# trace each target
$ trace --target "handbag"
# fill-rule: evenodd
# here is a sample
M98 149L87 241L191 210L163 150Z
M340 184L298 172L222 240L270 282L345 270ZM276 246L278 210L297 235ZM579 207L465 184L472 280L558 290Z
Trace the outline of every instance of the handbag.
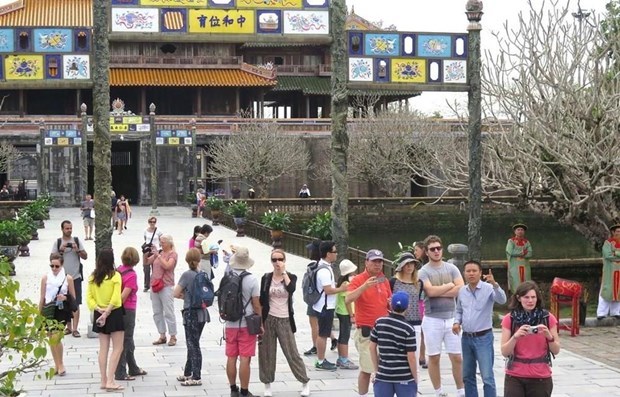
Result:
M47 319L54 319L57 307L56 304L56 299L55 299L50 302L44 305L41 310L41 315ZM66 279L66 275L59 287L57 293L53 296L57 296L59 294Z
M261 333L261 329L262 319L260 315L256 314L255 314L250 315L245 317L249 334L252 335L257 335Z
M53 320L55 317L56 310L57 308L56 303L57 302L53 301L43 306L41 311L41 315L47 319Z
M151 288L152 292L157 293L161 291L164 287L164 283L163 279L159 278L160 279L152 279L151 282Z
M96 209L92 208L90 210L90 218L94 218L93 219L95 218L95 210Z

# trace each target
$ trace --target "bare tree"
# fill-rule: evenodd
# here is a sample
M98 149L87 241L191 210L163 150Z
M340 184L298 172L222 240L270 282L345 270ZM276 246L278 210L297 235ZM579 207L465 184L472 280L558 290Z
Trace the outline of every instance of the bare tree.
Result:
M522 205L539 213L552 216L561 222L572 226L596 246L600 246L608 234L608 226L618 219L620 206L620 123L620 80L608 54L618 53L620 41L617 33L606 36L599 28L599 20L579 24L573 20L567 6L544 2L537 10L530 4L529 16L520 15L517 28L505 26L502 36L496 35L500 50L496 57L487 52L482 72L484 109L493 119L510 121L500 133L485 133L482 178L484 194L491 197L508 194L517 194ZM453 191L467 188L467 151L465 137L457 133L420 139L418 146L426 161L414 163L413 171L432 185Z
M414 140L414 134L431 132L433 123L425 116L418 112L403 111L401 112L385 112L373 117L358 120L351 124L350 141L348 161L350 165L349 170L349 177L355 180L368 182L374 184L384 196L393 197L406 196L410 187L412 172L409 163L416 160L412 155Z
M213 159L213 166L209 173L212 178L242 178L255 188L258 197L267 197L269 184L284 175L297 171L307 171L310 167L310 157L304 141L301 137L293 135L286 135L275 122L262 122L250 121L239 125L239 131L233 132L229 137L218 137L208 153Z
M0 173L5 173L9 170L9 165L14 161L18 159L22 156L21 152L11 144L3 140L0 144Z

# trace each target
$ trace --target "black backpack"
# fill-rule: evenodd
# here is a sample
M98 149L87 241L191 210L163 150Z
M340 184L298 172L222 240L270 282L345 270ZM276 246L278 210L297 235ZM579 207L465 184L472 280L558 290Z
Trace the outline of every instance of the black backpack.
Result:
M251 274L245 270L238 274L233 271L227 273L221 280L219 289L215 294L218 298L218 308L221 321L229 321L233 322L237 321L241 321L245 313L245 309L249 303L251 299L244 304L242 293L242 281L244 277Z

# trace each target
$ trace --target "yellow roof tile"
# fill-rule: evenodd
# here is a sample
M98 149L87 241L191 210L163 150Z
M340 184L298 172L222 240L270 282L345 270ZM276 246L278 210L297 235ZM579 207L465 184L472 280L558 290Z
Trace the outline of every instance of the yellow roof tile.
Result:
M165 86L186 87L190 86L195 87L243 87L274 86L277 80L268 79L237 69L150 69L128 68L115 68L110 70L110 86Z
M92 0L26 0L23 8L4 15L0 16L0 26L7 27L35 27L39 26L46 27L88 27L92 26Z

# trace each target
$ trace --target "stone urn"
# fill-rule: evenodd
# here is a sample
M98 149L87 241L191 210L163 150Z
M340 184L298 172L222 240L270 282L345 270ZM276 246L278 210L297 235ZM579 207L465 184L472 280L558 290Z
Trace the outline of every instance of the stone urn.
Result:
M212 225L215 226L219 225L219 219L221 212L220 210L213 210L212 208L211 212L212 220Z
M244 237L245 235L244 227L246 223L246 218L244 217L234 217L233 219L236 226L236 230L237 232L236 237Z
M283 231L281 230L272 230L270 231L272 242L272 247L275 248L281 248L283 244L282 245Z
M0 246L0 255L5 256L10 264L11 270L9 274L11 276L15 276L16 272L15 273L15 268L14 261L18 255L18 246Z

